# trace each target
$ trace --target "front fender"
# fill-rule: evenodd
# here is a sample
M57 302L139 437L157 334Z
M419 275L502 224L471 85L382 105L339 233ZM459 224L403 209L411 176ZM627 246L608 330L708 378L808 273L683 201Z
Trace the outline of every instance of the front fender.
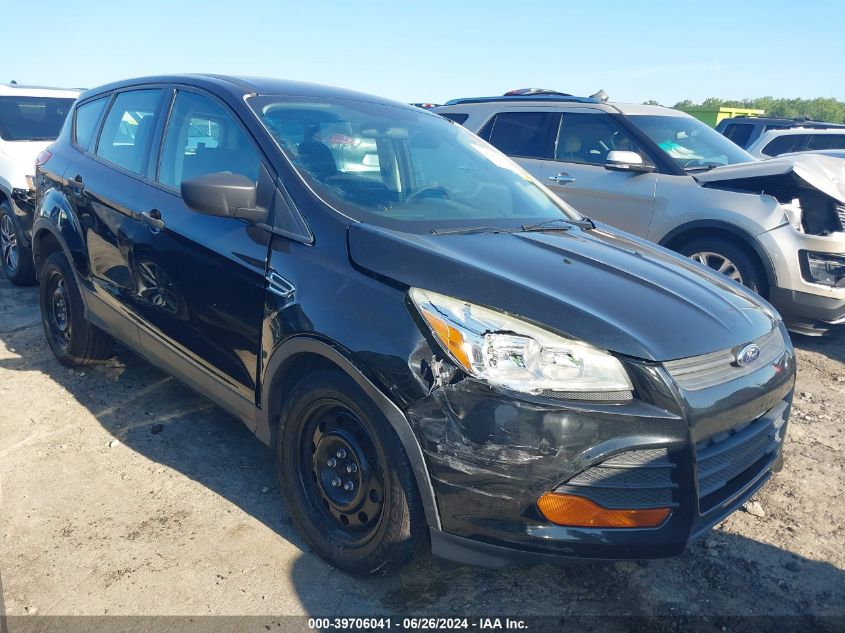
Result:
M305 354L316 355L332 363L354 380L380 410L395 431L407 455L413 469L428 524L432 528L440 529L440 521L433 488L420 444L407 418L400 408L377 387L356 363L336 347L322 340L306 335L300 335L288 339L277 347L267 365L262 382L263 385L273 385L275 378L289 366L295 357ZM271 407L271 388L262 388L262 402L261 411L264 416L257 421L255 433L263 441L269 445L272 441L272 421L267 417Z

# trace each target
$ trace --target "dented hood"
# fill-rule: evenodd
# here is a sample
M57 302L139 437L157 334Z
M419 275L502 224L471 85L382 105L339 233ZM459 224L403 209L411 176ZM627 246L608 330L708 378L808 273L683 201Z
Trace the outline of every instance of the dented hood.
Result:
M773 317L759 298L715 273L657 246L601 226L593 231L573 228L569 231L435 235L410 234L359 223L349 228L349 257L362 270L407 286L424 288L520 316L558 332L624 355L660 361L699 355L730 348L757 338L771 329Z
M708 186L721 185L728 189L735 188L761 193L774 182L785 179L795 178L831 197L841 203L845 203L845 160L829 156L813 154L780 157L771 159L718 167L705 172L692 174L699 183Z

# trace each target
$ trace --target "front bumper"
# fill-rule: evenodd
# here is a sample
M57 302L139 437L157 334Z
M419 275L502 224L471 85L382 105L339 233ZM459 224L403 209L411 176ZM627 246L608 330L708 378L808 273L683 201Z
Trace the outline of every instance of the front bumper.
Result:
M689 393L674 384L659 364L627 362L639 399L627 404L562 403L548 399L518 399L467 379L435 391L406 412L421 443L437 499L442 529L431 531L434 554L462 562L496 567L517 562L545 562L570 559L634 559L664 557L680 553L688 543L731 513L767 481L780 454L794 386L794 355L790 347L777 361L732 382ZM616 456L637 452L664 451L671 465L671 516L657 528L588 528L559 526L547 520L538 509L536 499ZM726 459L740 465L725 471L731 478L720 485L703 471ZM756 437L769 433L767 442L757 442L758 453L733 449L733 444L749 446L743 438L753 432ZM634 480L627 478L631 498L627 507L636 507L644 499ZM624 506L625 489L616 489L609 498L603 489L598 496L604 503L615 494ZM594 491L581 491L589 498Z
M779 311L791 330L806 334L821 334L831 326L845 322L845 287L832 287L807 280L800 253L803 251L845 256L845 233L837 232L823 236L800 233L791 226L784 225L757 237L771 259L776 283L770 289L769 300Z

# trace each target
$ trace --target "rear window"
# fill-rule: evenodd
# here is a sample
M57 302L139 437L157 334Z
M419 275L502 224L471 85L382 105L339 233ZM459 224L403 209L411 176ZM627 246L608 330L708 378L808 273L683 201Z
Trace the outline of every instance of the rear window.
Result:
M463 124L467 120L469 115L465 113L458 113L446 112L444 113L438 113L443 117L447 119L451 120L459 124Z
M765 146L762 150L763 154L769 156L777 156L786 153L801 151L809 137L807 134L785 134L774 139Z
M1 96L0 101L0 138L6 141L32 141L55 140L58 136L75 99L25 96Z
M553 132L557 131L553 125L557 119L557 114L546 112L507 112L496 115L488 126L492 126L489 131L489 142L508 156L532 158L551 158L551 151Z
M723 133L726 137L742 147L746 147L747 145L754 127L754 124L746 124L735 123L727 125Z

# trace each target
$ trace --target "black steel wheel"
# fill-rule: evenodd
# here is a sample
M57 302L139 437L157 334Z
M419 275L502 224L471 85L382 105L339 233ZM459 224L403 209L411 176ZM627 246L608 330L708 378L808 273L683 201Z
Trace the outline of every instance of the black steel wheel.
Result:
M7 278L16 285L30 285L35 282L34 267L31 250L25 243L24 239L19 233L10 204L5 200L0 203L0 263Z
M60 252L54 252L46 260L40 271L40 280L39 294L42 323L48 344L58 360L68 366L84 365L103 360L112 356L113 339L87 321L84 314L82 299L70 266L64 254Z
M277 437L277 451L281 484L293 520L318 553L335 565L354 574L380 573L401 566L410 558L425 532L423 515L413 472L397 436L387 421L354 381L342 373L321 371L303 379L286 400Z

